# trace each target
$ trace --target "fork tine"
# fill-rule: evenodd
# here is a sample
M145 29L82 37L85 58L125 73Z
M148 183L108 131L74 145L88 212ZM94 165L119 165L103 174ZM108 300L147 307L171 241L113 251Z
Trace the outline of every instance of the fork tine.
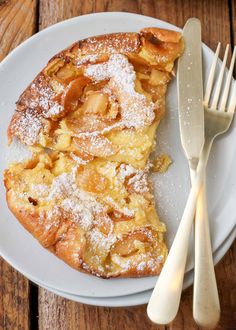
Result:
M220 72L217 83L216 88L213 99L211 107L212 109L216 109L217 107L218 102L220 94L220 92L222 84L224 74L225 70L226 63L228 55L229 48L229 44L227 44L224 56L223 62L221 67Z
M223 94L221 102L219 108L221 111L225 111L225 109L227 101L229 95L230 87L232 79L232 75L234 67L236 55L236 47L235 45L231 61L229 70L227 76L227 78Z
M217 63L218 57L219 57L219 53L221 45L220 41L217 46L217 48L214 57L209 74L206 88L204 100L204 104L207 108L208 105L211 93L214 80L214 76Z
M234 80L234 83L232 95L230 99L228 107L227 112L232 113L234 113L236 106L236 83Z

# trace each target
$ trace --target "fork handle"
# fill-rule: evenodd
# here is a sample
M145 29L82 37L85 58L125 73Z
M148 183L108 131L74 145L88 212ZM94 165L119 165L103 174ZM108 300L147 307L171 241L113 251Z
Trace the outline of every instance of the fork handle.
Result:
M217 285L215 276L211 245L206 198L205 175L204 176L204 181L198 196L195 218L195 266L193 304L193 315L194 319L199 326L210 328L215 328L220 318L220 306Z
M203 179L206 165L213 140L208 140L205 144L198 163L197 169L192 181L192 185L182 217L176 235L161 273L158 279L148 304L147 311L148 316L154 323L161 324L167 324L174 320L177 313L179 306L183 283L189 240L194 217L196 204L199 191L203 183Z
M159 277L148 304L147 311L148 316L154 323L161 324L167 324L174 320L177 313L179 306L183 283L189 240L193 222L195 211L196 202L200 187L202 184L202 175L205 168L206 158L202 157L199 161L197 169L184 211L183 215L178 228L176 235L161 273Z

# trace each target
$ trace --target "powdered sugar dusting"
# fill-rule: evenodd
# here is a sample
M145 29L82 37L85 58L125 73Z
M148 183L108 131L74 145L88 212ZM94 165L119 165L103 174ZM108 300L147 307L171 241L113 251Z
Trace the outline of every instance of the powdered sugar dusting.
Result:
M47 199L49 201L56 198L65 198L72 195L77 189L77 185L76 184L75 179L77 168L78 167L74 167L71 172L72 173L63 173L54 179L50 190Z
M47 201L57 200L57 203L53 209L53 210L50 215L52 217L60 211L64 216L68 216L72 220L80 225L83 230L88 230L92 227L95 217L99 216L105 212L105 207L100 204L92 195L84 191L79 189L76 184L76 175L77 167L74 167L70 173L63 173L54 179L50 188L46 185L35 185L32 187L37 193L37 197L41 197Z
M107 235L104 234L100 232L97 228L93 228L88 234L88 237L94 248L96 249L97 245L98 246L104 250L109 251L111 247L115 242L116 241L116 237L114 234L110 233Z
M106 35L95 37L90 37L83 42L82 40L81 49L83 54L110 54L119 52L120 53L128 53L132 52L137 51L140 45L140 41L138 35L135 33L113 33L115 34Z
M78 58L76 61L76 65L79 66L86 63L95 63L99 57L97 54L90 54L88 55L87 55L81 58Z
M115 253L112 257L113 262L118 265L122 268L122 272L126 272L128 270L133 267L136 267L138 273L142 273L146 271L147 270L152 273L156 272L159 266L163 261L163 256L161 256L162 258L157 257L159 258L156 259L152 258L152 257L150 253L148 257L147 254L143 254L138 255L138 259L136 255L136 259L132 258L133 257L127 258L125 257L121 257Z
M117 210L125 215L129 217L133 217L134 215L134 210L130 210L129 208L125 206L126 207L122 207L117 203L109 196L108 196L104 198L107 203L112 206Z
M88 160L84 160L78 156L71 152L70 155L73 160L79 165L84 165L88 163L90 161Z
M135 175L128 179L128 185L130 185L136 193L140 193L141 194L149 192L149 189L147 177L147 173L146 173L142 171L137 171L137 173Z
M48 118L58 115L64 111L64 107L61 105L57 103L56 103L51 107L50 108L47 112L46 115L47 119Z
M112 54L107 62L88 66L85 70L85 75L93 79L97 82L104 80L110 79L108 84L120 103L121 111L121 122L125 127L132 128L130 127L141 128L150 125L153 121L155 117L155 113L154 112L155 106L153 102L149 102L144 95L140 94L135 91L135 81L136 75L133 67L125 56L120 54Z
M132 166L128 164L121 164L120 168L119 169L118 178L123 182L127 181L126 182L126 184L132 188L136 193L140 193L141 194L149 192L148 177L147 170L149 169L142 170L136 169Z
M31 187L31 188L34 192L34 196L38 198L46 198L48 194L49 190L49 187L47 185L43 184L33 184Z
M30 99L30 104L27 104L29 108L33 109L39 107L41 108L40 112L36 111L37 115L37 116L41 117L50 118L61 113L64 109L64 107L56 101L55 102L54 98L56 94L48 82L46 78L47 77L42 77L36 81L38 82L36 83L32 83L31 87L30 87L32 95Z
M82 201L77 198L66 198L66 199L62 201L61 205L64 211L68 213L72 218L74 222L79 223L80 226L85 230L89 230L92 226L94 218L93 214L90 209L89 205L83 204L80 202Z
M32 145L36 143L39 134L41 130L47 129L47 119L59 114L64 111L64 107L55 100L56 93L53 90L49 83L47 78L41 73L30 86L22 95L17 103L17 108L18 112L16 112L13 118L10 128L12 135L19 137L22 142L28 145Z
M40 119L34 112L34 110L28 109L30 110L26 110L18 119L12 124L11 130L16 133L16 135L20 137L21 141L27 144L28 145L33 145L36 141L39 133L42 127L42 123Z

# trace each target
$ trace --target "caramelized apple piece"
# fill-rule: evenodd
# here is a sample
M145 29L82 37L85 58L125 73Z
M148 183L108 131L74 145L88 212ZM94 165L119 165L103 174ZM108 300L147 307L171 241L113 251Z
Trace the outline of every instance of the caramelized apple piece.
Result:
M141 30L141 34L145 36L146 39L152 40L157 43L158 41L174 43L178 43L180 41L181 37L181 33L170 30L161 29L153 27L154 28L145 28Z
M146 97L148 101L152 101L152 98L148 90L143 89L143 84L148 82L146 80L142 81L142 84L140 80L136 79L135 82L135 91L141 94L145 95L145 97Z
M166 92L167 88L168 87L164 84L162 84L155 86L151 85L148 81L144 80L143 82L142 80L142 87L145 91L147 93L151 95L152 97L152 101L155 102L158 100L162 99Z
M124 257L130 256L138 251L138 248L136 244L135 245L135 241L138 241L144 243L149 241L148 237L147 236L144 232L138 231L131 233L124 237L120 240L115 243L113 249L112 248L112 253L114 253Z
M54 145L54 148L57 150L67 150L69 147L71 143L71 137L67 134L61 134L56 137L56 141Z
M108 96L100 92L95 92L88 95L84 103L82 108L85 114L86 113L92 113L104 115L106 112L107 107L108 103Z
M50 62L44 70L44 73L49 76L53 76L59 69L63 67L65 63L64 60L63 60L59 58L55 58L54 60L50 61Z
M99 132L108 127L108 123L104 120L96 116L90 115L85 115L78 118L69 118L65 119L67 127L74 133L77 134L85 132L90 132L88 133L99 131Z
M139 81L140 80L149 80L150 76L150 75L139 72L138 71L136 75Z
M169 82L170 78L170 74L166 72L157 70L156 69L152 69L150 78L149 83L150 84L154 86L156 86L162 84L167 84Z
M108 185L108 180L103 176L93 169L84 169L84 171L83 171L77 175L77 181L78 185L88 192L99 193L103 193L106 189Z
M65 93L62 96L62 105L63 105L66 112L69 112L75 110L78 105L79 100L82 94L84 87L91 81L89 78L82 76L80 76L71 82L66 89Z
M97 157L101 157L104 158L113 155L117 152L117 147L112 144L107 138L102 135L93 135L89 136L85 136L73 139L75 144L79 149L84 151L84 152Z
M98 91L100 91L107 85L108 81L106 80L96 83L94 83L90 84L84 88L84 93L85 97L83 101L85 101L86 97L91 93Z
M100 214L102 215L98 215L95 220L95 225L99 230L101 232L105 235L107 235L112 232L113 227L114 227L112 222L110 218L105 214Z
M72 152L70 153L72 154L70 154L72 158L76 161L80 162L81 160L86 163L91 161L95 158L93 156L89 154L84 152L81 150L77 150Z
M129 60L132 64L134 66L135 70L143 73L147 73L149 70L148 63L145 59L141 57L137 54L129 54L128 59L129 57Z
M170 72L171 71L173 67L173 63L172 63L178 55L182 53L183 47L183 43L167 42L163 42L158 40L154 38L147 39L142 37L141 39L142 41L143 47L140 52L139 55L152 64L156 65L156 63L160 64L165 65L165 70L169 71ZM170 66L166 66L169 62ZM145 54L146 56L143 55Z
M172 163L172 161L168 155L167 154L163 154L159 156L153 161L153 171L156 172L163 173L167 171L169 167Z
M67 84L68 83L75 79L78 75L82 73L82 71L76 68L71 64L66 64L57 71L56 76L59 80L60 81Z
M134 217L135 216L128 215L123 212L119 210L115 210L111 212L110 211L109 215L111 219L115 222L124 221L129 221L133 219Z
M119 106L118 102L114 101L111 105L110 103L110 106L107 112L106 117L107 118L113 120L111 119L116 119L118 117L119 111Z

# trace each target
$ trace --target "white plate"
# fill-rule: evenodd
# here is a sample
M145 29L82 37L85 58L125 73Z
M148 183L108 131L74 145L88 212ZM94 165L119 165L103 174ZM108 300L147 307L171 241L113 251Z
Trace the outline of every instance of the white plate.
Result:
M173 29L177 28L165 22L139 15L124 13L101 13L78 17L56 24L35 35L16 48L0 65L0 104L2 113L0 124L0 164L1 182L3 169L7 166L5 156L7 149L7 141L6 130L14 109L14 104L20 94L46 63L50 57L76 40L93 35L121 31L136 31L147 26L156 26ZM5 189L1 183L0 189L0 202L1 208L0 227L0 253L12 266L29 278L43 286L46 286L73 294L90 297L111 297L132 294L151 289L156 281L156 277L133 279L121 279L105 280L97 278L75 271L42 247L37 242L32 236L28 234L8 210L5 199ZM189 184L188 167L180 143L177 113L176 82L174 79L170 86L167 99L167 115L160 126L158 137L161 149L170 154L174 161L166 175L155 175L155 192L157 200L157 207L163 221L167 224L168 230L167 240L170 247L186 200ZM209 164L208 181L209 212L211 223L211 234L214 252L231 232L235 223L236 197L234 164L236 163L236 147L233 142L236 138L236 130L231 130L230 134L225 135L221 140L215 143ZM203 59L207 73L213 56L211 49L203 45ZM187 270L193 269L193 250L191 247Z
M98 306L111 307L122 307L135 306L145 304L149 301L152 291L153 290L148 290L140 293L129 295L121 297L101 298L89 298L76 295L72 295L46 287L44 288L62 297L78 302L90 305ZM228 250L233 242L236 236L236 226L229 235L228 237L216 251L214 254L214 264L218 263ZM188 288L193 282L193 270L192 270L185 274L183 289Z

